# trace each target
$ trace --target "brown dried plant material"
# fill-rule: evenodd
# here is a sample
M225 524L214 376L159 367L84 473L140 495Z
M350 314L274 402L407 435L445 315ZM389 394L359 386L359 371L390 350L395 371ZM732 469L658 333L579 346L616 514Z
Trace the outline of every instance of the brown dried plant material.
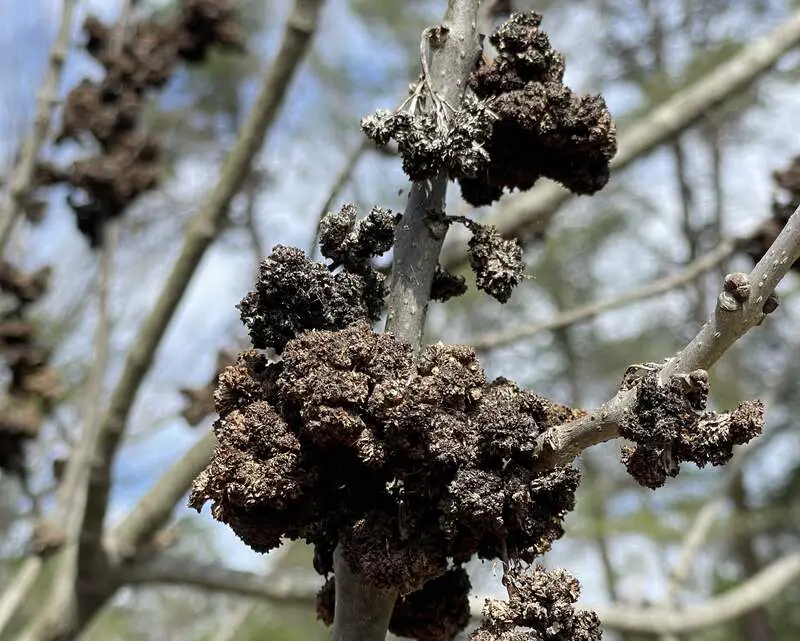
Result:
M620 435L634 442L636 446L623 448L622 460L629 472L641 485L654 489L663 486L668 477L678 476L681 462L692 462L701 467L707 464L718 466L727 463L732 456L734 446L743 444L760 435L764 424L764 405L759 401L746 401L730 412L705 412L708 394L708 374L703 370L698 370L686 376L672 378L667 384L660 384L657 371L650 372L638 380L636 404L620 423Z
M426 180L443 171L460 183L464 199L475 206L486 205L500 198L505 189L529 189L543 175L559 182L575 193L590 194L602 188L609 179L609 162L616 152L616 129L601 96L578 96L563 84L564 64L563 56L551 48L548 38L539 28L542 16L533 12L512 15L489 39L499 52L497 59L474 72L460 109L454 109L430 94L424 80L412 87L410 96L396 112L380 110L362 120L362 130L377 146L385 146L392 138L397 142L405 173L414 181Z
M770 248L787 223L791 215L800 205L800 156L796 156L786 169L773 171L772 177L777 187L784 193L773 200L771 216L761 223L753 236L743 245L742 250L756 262L760 260ZM791 269L795 271L800 270L800 262L795 262Z
M537 566L527 569L517 566L506 570L503 579L509 594L509 601L487 600L484 609L484 621L469 637L470 641L583 641L600 641L602 634L599 619L594 612L576 610L574 606L580 593L579 581L563 570L550 570Z
M280 363L269 364L256 352L247 352L221 375L217 396L220 418L214 426L219 445L210 465L195 482L190 503L198 509L211 500L214 517L229 524L250 547L264 552L279 544L280 537L304 538L317 546L317 569L323 573L332 571L332 551L338 541L354 570L379 587L394 586L408 593L446 570L448 557L461 564L475 554L492 559L504 554L531 561L562 534L561 520L573 506L579 473L570 466L539 475L530 472L535 438L550 426L550 402L503 379L488 384L472 349L456 345L429 345L415 364L410 349L386 334L374 334L363 321L338 331L308 331L287 342Z
M176 64L203 62L211 46L242 50L244 35L238 24L236 3L231 0L181 0L176 17L165 25L151 20L132 25L121 44L117 28L107 26L91 15L84 23L85 49L104 67L105 75L100 81L84 80L68 94L64 106L61 129L55 143L71 140L81 143L93 139L100 147L99 153L75 162L66 170L42 163L37 172L37 185L45 186L63 183L71 187L68 203L75 213L79 231L86 236L93 248L100 244L105 223L122 215L137 198L157 187L162 175L160 144L155 139L137 131L149 95L163 87L173 74Z
M499 53L495 60L474 73L469 86L480 100L485 101L496 118L486 148L490 161L486 169L475 176L460 178L463 198L475 206L489 204L500 197L504 189L530 189L541 176L551 178L578 194L592 194L605 186L609 177L609 164L616 152L616 128L603 98L598 95L578 96L563 84L564 60L560 53L552 49L545 33L540 30L541 15L531 12L514 15L489 38Z

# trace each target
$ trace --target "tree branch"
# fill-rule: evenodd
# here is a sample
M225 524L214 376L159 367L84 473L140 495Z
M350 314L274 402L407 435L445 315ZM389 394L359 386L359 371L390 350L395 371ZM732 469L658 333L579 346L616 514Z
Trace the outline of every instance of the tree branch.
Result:
M69 48L72 20L77 0L63 0L59 27L50 52L44 80L37 97L34 119L31 129L22 147L19 158L13 171L7 194L0 208L0 256L3 255L15 223L24 207L31 187L37 158L48 134L54 110L58 102L60 79Z
M563 328L595 317L605 312L620 308L632 303L661 295L691 282L722 263L733 254L739 241L723 241L712 251L689 264L682 272L663 277L643 286L635 288L609 299L588 303L562 313L548 320L516 327L504 331L485 333L466 341L478 351L485 351L506 345L524 338L529 338L539 333Z
M709 110L736 95L774 65L784 54L800 43L800 11L796 11L779 27L770 34L746 47L708 74L686 88L678 92L644 117L626 127L619 137L618 153L611 163L612 170L621 170L692 125ZM571 193L553 182L541 182L532 189L507 200L488 220L504 237L516 237L525 242L546 228L560 206L570 198ZM452 271L467 261L463 243L448 242L443 249L441 263Z
M625 632L655 635L662 633L687 633L709 628L737 618L775 598L788 586L800 579L800 553L793 553L776 560L759 573L727 592L704 603L679 609L668 609L661 607L641 607L617 604L592 607L597 612L605 629ZM264 577L258 574L229 569L213 564L194 564L190 561L163 556L149 563L130 568L122 579L128 585L145 585L158 584L181 585L299 605L311 605L321 584L319 577L302 578L288 575L265 582ZM471 610L474 620L482 617L482 599L471 599Z
M657 607L641 608L618 604L594 608L606 629L653 635L668 633L676 634L692 632L712 627L737 618L754 609L762 606L778 596L786 587L800 578L800 553L793 553L778 559L754 576L720 596L701 604L678 609Z
M98 468L89 487L89 503L96 507L91 527L100 528L104 520L114 458L123 438L128 417L142 382L154 362L158 347L189 284L207 250L221 231L231 201L241 188L276 116L292 80L315 32L323 0L296 0L285 29L283 40L273 64L268 71L248 117L239 131L235 145L224 161L218 182L186 229L183 246L151 313L144 322L130 348L119 380L111 395L109 405L101 421L100 436L94 459Z
M764 307L778 283L800 256L800 207L793 214L769 250L748 275L751 291L747 300L737 310L727 311L718 301L710 318L684 349L665 363L660 372L661 380L667 380L672 376L688 374L696 369L710 369L730 346L748 331L762 322L765 316ZM535 464L537 470L544 470L568 463L584 449L618 436L618 424L623 415L630 410L636 398L636 388L621 391L598 409L585 416L550 429L538 439L539 455Z
M123 563L133 558L141 547L150 541L155 535L168 521L176 504L184 497L195 477L207 466L216 440L212 432L208 432L197 441L181 459L161 476L128 514L113 530L107 537L105 545L112 563Z
M432 282L445 234L435 235L430 227L431 216L444 216L448 175L443 170L430 180L412 183L405 212L395 231L394 256L386 328L399 341L409 344L415 353L421 349ZM421 47L423 79L439 99L456 109L460 106L469 75L481 52L477 23L480 0L449 0L442 24L423 32ZM382 590L365 582L350 569L338 545L334 553L335 605L332 639L336 641L384 641L398 590Z

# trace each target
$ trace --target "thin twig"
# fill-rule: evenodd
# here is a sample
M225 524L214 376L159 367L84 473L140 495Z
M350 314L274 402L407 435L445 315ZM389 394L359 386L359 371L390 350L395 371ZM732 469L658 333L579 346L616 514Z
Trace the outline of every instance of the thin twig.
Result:
M689 264L682 272L663 277L643 286L631 290L615 297L582 305L545 321L519 326L509 330L487 333L465 341L479 351L489 350L509 344L524 338L529 338L543 332L563 328L595 317L603 313L640 301L655 297L692 282L701 275L716 267L732 255L738 245L738 241L723 241L712 251Z
M619 136L618 153L611 163L612 171L620 171L695 123L711 109L737 95L772 67L785 54L800 42L800 10L795 12L770 34L745 47L738 53L686 88L678 92L643 117L624 129ZM570 199L571 193L553 182L542 182L526 192L504 201L487 221L496 227L504 237L517 237L524 242L544 230L559 208ZM446 243L440 261L451 272L468 261L463 243L454 241Z
M37 96L34 120L30 131L22 147L18 161L13 170L7 194L0 208L0 256L2 256L10 238L15 223L23 209L32 185L37 159L47 137L50 127L53 113L58 102L60 79L68 52L72 22L77 0L63 0L59 27L50 52L45 78Z
M800 207L793 214L769 250L748 275L752 288L750 296L737 311L727 311L716 304L713 313L694 338L676 355L667 361L660 370L661 380L667 380L673 376L688 374L696 369L710 369L729 347L748 331L762 322L765 316L763 309L765 303L779 282L800 256ZM584 449L616 437L620 419L632 407L636 397L636 387L626 390L622 390L598 409L580 418L550 429L537 440L540 452L535 464L538 470L544 470L568 463Z

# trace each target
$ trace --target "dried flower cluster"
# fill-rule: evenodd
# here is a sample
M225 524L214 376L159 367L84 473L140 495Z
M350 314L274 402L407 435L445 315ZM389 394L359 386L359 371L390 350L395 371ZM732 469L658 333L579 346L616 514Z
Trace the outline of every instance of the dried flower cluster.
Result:
M36 325L26 318L29 307L43 296L47 290L50 273L50 269L45 267L32 274L24 274L9 263L3 262L0 266L0 292L6 295L4 308L0 315L0 353L5 361L9 374L4 406L0 412L0 469L4 469L24 477L24 443L37 436L45 416L60 393L59 379L56 371L49 366L51 351L37 339Z
M730 412L705 412L708 394L708 376L704 370L698 370L686 376L674 377L665 385L660 383L657 371L652 371L637 379L636 404L620 423L620 435L634 442L636 447L624 447L622 459L630 474L643 486L655 489L665 484L667 478L678 475L681 461L692 462L701 467L709 464L717 466L727 463L733 455L733 447L747 442L761 433L764 423L764 407L762 401L746 401Z
M376 207L356 225L356 209L346 204L338 213L326 215L320 226L320 245L323 256L332 259L332 264L327 266L312 260L299 249L278 245L261 265L255 290L249 293L238 306L242 321L248 329L253 346L260 349L271 348L280 353L288 341L304 331L312 329L338 329L362 319L377 321L382 312L386 293L385 276L374 269L368 259L385 252L391 247L397 216L388 211Z
M772 215L761 224L754 235L745 245L743 249L755 262L759 261L769 249L787 223L792 214L800 205L800 156L796 156L785 170L773 172L772 177L777 186L786 194L782 197L775 197L772 206ZM796 271L800 270L800 262L796 262L791 268Z
M68 94L64 105L62 128L55 142L70 140L78 142L95 141L100 149L97 154L78 160L66 169L42 162L37 171L36 185L47 186L62 183L72 187L68 202L76 215L78 228L95 248L101 242L103 223L121 215L136 198L156 187L160 178L160 145L154 137L137 131L149 93L162 87L170 78L177 62L201 62L212 45L242 49L243 35L235 21L235 4L230 0L182 0L177 16L165 25L151 20L137 23L125 34L118 28L105 26L97 18L89 17L84 24L86 51L104 67L105 77L97 82L84 80Z
M580 593L580 586L576 579L563 570L547 570L536 565L528 570L516 566L506 571L503 580L509 595L509 601L487 600L484 610L484 622L469 636L472 641L600 641L602 634L599 619L594 612L575 610L574 605Z
M558 181L577 194L591 194L602 188L609 179L609 162L616 152L616 129L601 96L578 96L563 84L564 66L563 56L551 48L546 34L539 30L541 15L531 12L514 15L489 38L499 53L496 60L473 73L462 106L457 110L442 102L429 88L424 77L412 90L411 95L396 112L380 111L362 120L362 131L378 145L383 146L393 139L397 141L406 174L414 181L425 180L445 170L451 179L459 180L464 199L475 206L486 205L500 198L504 189L529 189L542 175Z

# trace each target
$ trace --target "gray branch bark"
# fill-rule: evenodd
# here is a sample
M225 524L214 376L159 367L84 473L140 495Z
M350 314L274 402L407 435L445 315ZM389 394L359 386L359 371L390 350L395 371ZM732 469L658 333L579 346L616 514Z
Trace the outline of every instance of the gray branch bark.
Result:
M430 228L431 215L444 214L448 177L444 170L429 181L412 183L406 209L395 233L394 258L386 328L399 341L409 343L416 354L421 348L432 282L445 234L435 235ZM442 24L435 28L437 38L430 37L433 31L427 30L423 35L422 56L430 44L429 82L436 95L457 109L460 105L469 75L481 52L477 23L480 0L449 0ZM384 641L398 591L381 590L364 582L350 569L339 547L334 554L336 589L335 614L332 633L333 641Z
M702 118L707 111L733 97L767 71L786 53L800 43L800 11L796 11L779 27L767 36L751 44L688 87L678 92L661 105L623 130L620 135L618 152L612 163L612 170L618 171L624 169L660 145L670 140ZM506 200L488 220L504 237L516 237L525 242L546 228L560 206L570 199L571 193L553 182L542 182L529 191ZM441 259L442 264L452 270L467 262L464 244L452 241L445 244Z

